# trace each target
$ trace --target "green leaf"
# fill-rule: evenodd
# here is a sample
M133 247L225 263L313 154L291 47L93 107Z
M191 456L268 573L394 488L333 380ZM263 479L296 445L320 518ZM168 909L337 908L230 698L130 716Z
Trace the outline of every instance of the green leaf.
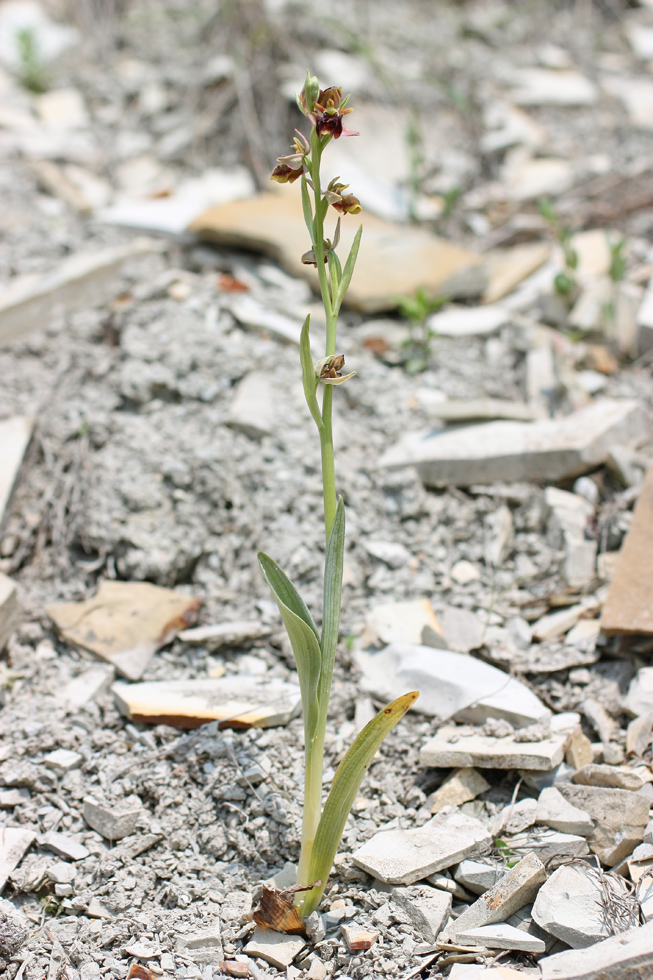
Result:
M349 254L345 263L335 304L336 309L339 309L349 287L352 278L360 244L363 226L361 224L357 230Z
M314 222L307 182L305 175L302 175L301 184L301 194L304 219L311 238L311 244L315 246Z
M287 576L273 560L263 553L259 551L258 559L262 572L274 596L289 637L296 663L302 699L305 731L307 740L312 737L318 718L318 688L321 670L321 653L317 629L310 613L303 600Z
M315 372L310 345L310 313L306 318L302 327L299 346L302 371L302 378L305 397L309 410L320 432L325 428L320 412L316 392L318 383Z
M384 738L409 709L418 697L418 692L411 692L395 700L382 709L358 735L336 771L317 831L313 847L309 871L308 881L321 880L324 884L307 893L301 904L302 915L307 916L317 907L325 887L347 818L359 789L362 780Z
M321 638L322 664L319 687L318 700L325 713L328 704L340 624L342 584L345 537L345 514L343 500L339 496L333 525L327 545L325 566L322 634Z

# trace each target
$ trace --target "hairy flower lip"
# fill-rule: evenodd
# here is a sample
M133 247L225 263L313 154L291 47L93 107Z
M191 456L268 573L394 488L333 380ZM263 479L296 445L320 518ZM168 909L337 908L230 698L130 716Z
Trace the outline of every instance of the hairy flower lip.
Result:
M280 163L273 171L270 179L280 183L292 183L300 177L302 173L302 168L294 168L285 163Z
M345 360L344 355L340 354L335 354L326 357L316 362L314 366L316 377L318 381L324 384L335 385L340 385L355 375L356 372L351 372L343 376L341 370L344 366Z

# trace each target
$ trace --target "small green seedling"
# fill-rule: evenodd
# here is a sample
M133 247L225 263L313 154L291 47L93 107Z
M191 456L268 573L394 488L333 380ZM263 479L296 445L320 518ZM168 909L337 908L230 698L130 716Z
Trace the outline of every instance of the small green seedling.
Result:
M502 838L497 838L494 843L494 845L505 862L506 866L510 869L519 864L519 859L513 856L506 842Z
M42 59L36 34L33 29L26 27L16 31L16 42L18 50L19 66L17 72L18 80L27 90L36 94L41 94L48 90L48 86L45 65Z
M572 244L572 231L568 226L562 225L551 201L544 197L538 203L540 213L547 223L551 233L561 246L565 265L565 270L557 274L554 280L555 288L559 295L569 301L573 300L577 285L575 275L578 265L578 255Z
M316 78L309 75L297 103L312 125L308 141L299 131L290 154L280 157L271 178L284 184L300 180L303 212L311 247L302 257L302 263L316 266L327 325L325 356L314 363L310 345L310 315L304 321L300 342L300 358L305 398L320 437L326 547L322 623L321 631L295 587L274 560L261 552L258 556L260 566L278 606L294 652L301 692L305 740L305 784L301 847L297 884L305 890L296 890L294 900L301 915L306 917L319 905L346 821L363 778L383 740L416 700L417 692L408 693L385 706L359 734L336 770L324 808L322 804L323 754L328 706L339 633L345 537L345 510L342 498L336 496L332 416L334 388L348 381L354 373L343 375L344 356L336 353L338 315L353 274L363 227L359 227L343 266L337 255L341 216L361 212L361 204L336 177L323 190L320 171L322 155L331 140L356 134L344 128L343 118L352 111L338 86L321 90ZM331 206L339 213L333 240L325 238L325 222Z
M406 359L403 365L409 374L416 374L426 370L433 340L436 336L436 332L428 325L428 318L430 314L441 307L447 300L443 298L430 300L423 289L418 289L414 297L397 297L397 303L402 314L408 319L410 327L410 337L404 343Z

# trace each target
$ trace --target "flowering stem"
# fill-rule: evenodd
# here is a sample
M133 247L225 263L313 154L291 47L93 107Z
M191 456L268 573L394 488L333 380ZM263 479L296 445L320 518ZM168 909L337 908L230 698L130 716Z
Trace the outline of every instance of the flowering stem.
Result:
M329 288L326 270L324 247L324 230L323 207L320 178L321 157L324 144L313 129L311 136L311 177L315 202L314 223L315 256L327 327L325 356L334 355L336 350L337 322L338 317ZM323 385L322 418L324 425L320 432L324 509L325 537L328 542L336 512L336 496L332 417L333 392L331 385Z

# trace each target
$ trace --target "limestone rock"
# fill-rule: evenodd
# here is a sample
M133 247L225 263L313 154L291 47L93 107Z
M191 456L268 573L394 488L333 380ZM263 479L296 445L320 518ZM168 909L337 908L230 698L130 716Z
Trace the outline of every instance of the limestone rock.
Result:
M552 786L542 790L537 805L537 822L564 833L583 836L591 835L594 829L594 825L589 814L574 806L565 799L557 788Z
M641 794L619 789L575 785L560 783L558 788L567 801L590 814L595 824L594 833L587 839L592 852L597 854L603 864L612 867L627 857L642 840L648 820L649 801Z
M636 927L598 943L588 949L566 951L547 957L539 962L543 980L646 980L653 969L653 921L645 925Z
M499 922L503 922L520 908L533 900L540 886L546 879L546 872L542 863L534 854L528 854L500 878L498 882L467 909L453 922L450 930L455 938L467 930Z
M519 742L513 737L496 738L479 733L460 735L454 726L444 726L424 744L420 752L420 764L424 766L445 767L470 767L507 769L551 770L562 761L568 733L554 733L538 742Z
M533 917L540 926L575 949L586 948L611 935L614 929L624 931L634 923L625 916L612 916L607 912L606 893L598 873L591 866L569 865L558 868L541 887L533 907ZM606 880L607 886L617 899L623 900L628 892L623 880L611 874Z

